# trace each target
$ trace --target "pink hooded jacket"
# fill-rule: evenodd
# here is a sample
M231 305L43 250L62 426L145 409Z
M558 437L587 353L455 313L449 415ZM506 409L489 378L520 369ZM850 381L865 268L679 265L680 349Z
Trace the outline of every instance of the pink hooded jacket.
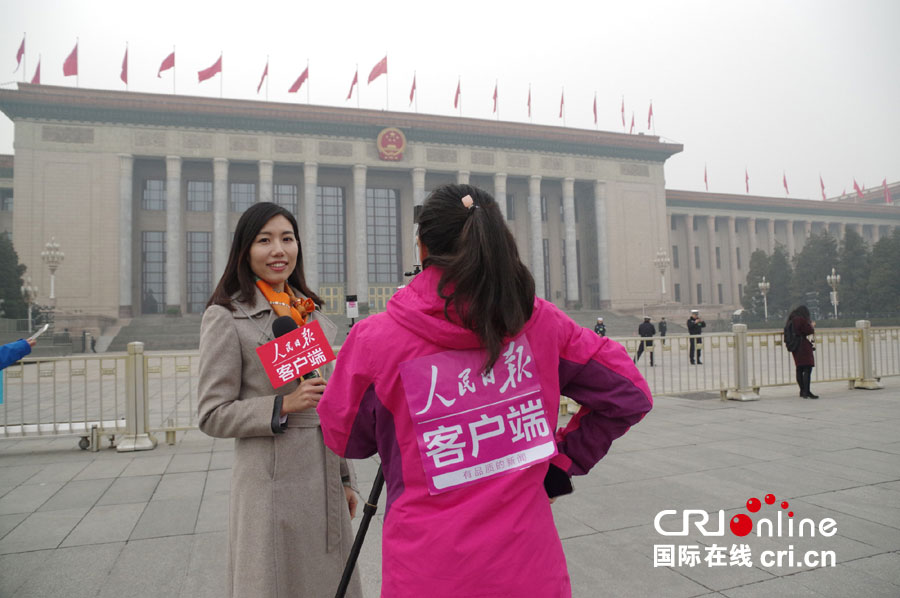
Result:
M621 345L581 327L549 302L536 298L533 314L519 335L504 347L489 379L479 374L485 355L475 334L447 320L436 289L440 271L430 266L389 300L386 311L357 322L339 353L336 366L318 408L325 444L342 457L361 459L380 453L387 492L382 551L382 597L483 598L519 597L552 598L572 596L564 554L543 483L550 462L572 475L584 474L606 454L613 440L623 434L652 408L649 387ZM485 406L474 400L477 385L482 400L500 397L500 384L509 370L508 383L515 387L515 349L519 350L519 389L538 386L531 402L507 398L494 401L504 411L492 418L473 419ZM530 409L533 425L526 441L558 449L555 457L545 452L529 463L540 447L484 461L494 445L522 447L529 428L515 427L512 418ZM583 405L566 427L556 432L560 393ZM432 365L430 392L428 386L428 359L452 371L451 384L438 385L438 366ZM449 487L439 488L441 477L432 475L479 461L473 466L460 470ZM473 422L458 427L459 435L449 435L456 417L468 417ZM414 373L423 392L409 394ZM481 462L478 442L468 443L481 431ZM419 425L432 426L423 439ZM446 435L436 435L437 419ZM424 414L441 416L421 423ZM510 436L498 437L502 428ZM495 466L505 471L491 473Z

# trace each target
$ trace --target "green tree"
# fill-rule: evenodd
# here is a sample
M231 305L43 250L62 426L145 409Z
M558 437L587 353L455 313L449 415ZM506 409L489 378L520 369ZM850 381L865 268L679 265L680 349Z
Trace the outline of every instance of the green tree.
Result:
M793 305L807 304L815 319L831 312L831 305L829 299L830 288L825 277L838 265L837 240L826 232L811 234L801 252L795 257L794 272L791 282L791 297Z
M870 251L865 241L854 229L848 228L840 248L836 270L841 276L841 283L839 289L839 308L841 312L849 314L864 315L869 311L869 295L868 288L870 264Z
M763 277L767 276L767 272L769 265L769 259L766 253L762 250L757 250L752 253L750 257L743 297L741 299L742 306L751 313L754 318L762 319L764 314L764 307L762 297L758 286Z
M2 308L5 318L18 319L27 317L27 306L22 295L21 288L23 284L22 276L26 270L25 266L20 264L12 243L6 235L0 235L0 297L3 301Z
M790 291L790 285L793 275L792 268L784 245L778 243L768 261L767 279L770 283L770 289L767 299L770 318L774 316L786 318L791 306Z
M892 235L881 238L873 247L870 262L870 271L868 285L870 312L879 314L888 313L897 313L900 309L900 276L898 276L898 264L900 264L900 229L895 228Z

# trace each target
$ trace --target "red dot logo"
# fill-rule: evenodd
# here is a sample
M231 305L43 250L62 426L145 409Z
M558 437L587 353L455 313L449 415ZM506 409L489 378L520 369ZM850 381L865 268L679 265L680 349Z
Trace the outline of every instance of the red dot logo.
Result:
M776 497L772 494L767 494L764 499L766 504L771 505L775 503Z
M759 499L755 498L750 498L746 504L748 510L754 513L758 511L761 507L761 503Z
M730 529L735 535L743 537L749 534L752 530L752 520L746 514L740 514L731 518L730 523Z
M781 508L783 509L787 509L789 506L789 502L787 501L783 501L781 504Z

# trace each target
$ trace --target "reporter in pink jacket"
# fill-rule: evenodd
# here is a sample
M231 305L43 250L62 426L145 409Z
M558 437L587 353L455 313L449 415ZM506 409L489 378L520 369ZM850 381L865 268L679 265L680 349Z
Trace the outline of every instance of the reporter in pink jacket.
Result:
M318 407L325 444L341 456L360 459L380 453L387 489L382 552L382 597L569 597L571 588L562 546L554 523L548 495L563 492L570 476L586 474L608 451L611 443L650 411L653 399L646 383L621 345L577 325L553 304L535 297L534 279L519 258L516 244L491 194L470 185L445 185L431 192L418 219L418 240L424 270L388 302L386 311L357 322L340 351L333 374ZM561 393L583 405L565 428L556 432Z

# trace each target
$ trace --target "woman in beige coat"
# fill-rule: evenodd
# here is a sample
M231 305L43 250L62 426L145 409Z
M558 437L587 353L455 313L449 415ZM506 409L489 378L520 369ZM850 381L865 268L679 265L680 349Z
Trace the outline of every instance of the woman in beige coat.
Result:
M305 284L297 222L288 211L274 203L256 203L239 219L226 269L204 312L200 338L199 428L214 437L235 439L230 502L228 555L226 588L229 596L244 598L333 596L353 541L350 522L357 505L350 466L325 447L315 408L326 384L321 377L273 388L256 353L256 347L273 340L272 323L278 316L289 315L299 324L316 318L331 341L336 327L314 307L320 300ZM362 596L358 575L354 574L347 596Z

